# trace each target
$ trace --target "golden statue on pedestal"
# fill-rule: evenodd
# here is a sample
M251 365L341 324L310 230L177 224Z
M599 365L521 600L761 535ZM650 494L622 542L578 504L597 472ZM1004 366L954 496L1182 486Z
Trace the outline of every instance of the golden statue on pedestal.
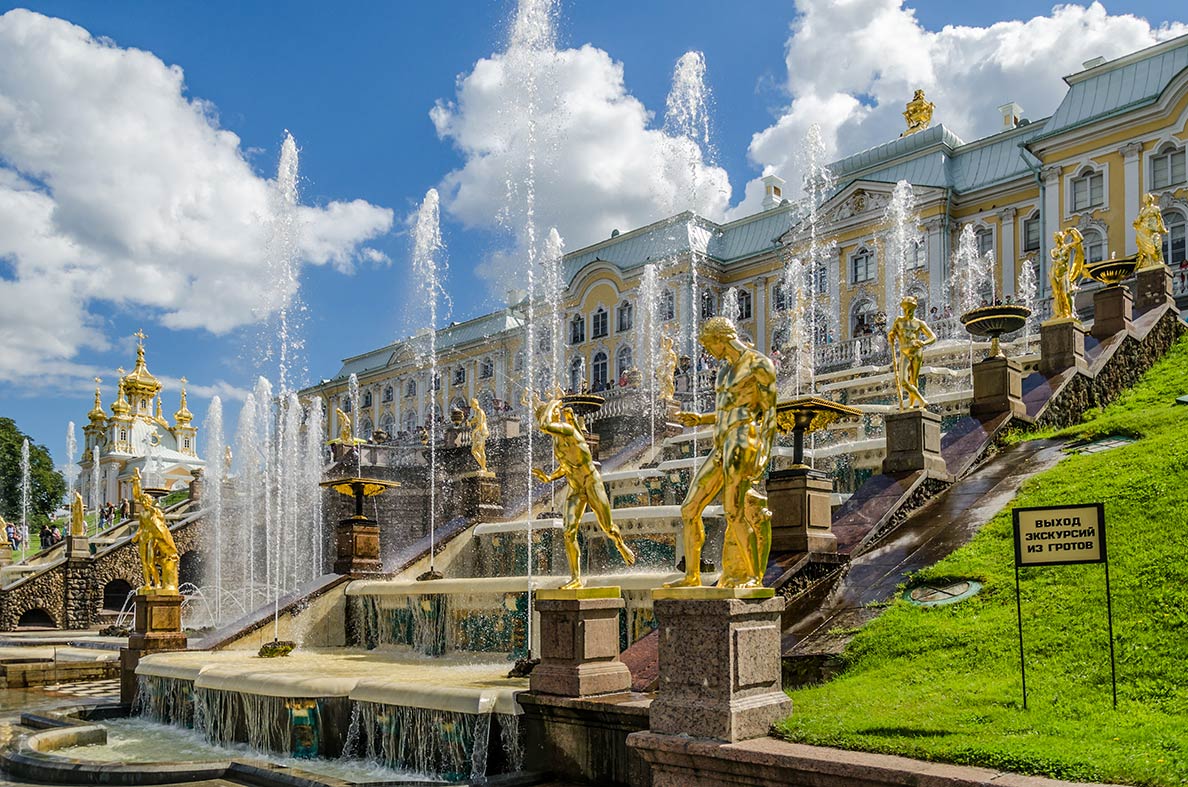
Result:
M336 441L343 445L354 445L352 418L340 408L336 407L335 410L339 428L339 432Z
M1142 207L1133 223L1138 251L1136 270L1142 270L1158 267L1165 264L1162 248L1162 238L1168 231L1163 219L1160 209L1153 194L1147 193L1142 200Z
M921 319L914 317L919 304L914 296L908 295L901 302L902 314L895 319L887 335L889 348L892 352L892 362L895 379L899 410L923 408L928 404L918 390L918 381L923 359L923 348L936 342L937 337L930 327ZM907 392L907 402L905 407L904 396Z
M0 517L0 548L7 547L11 548L12 544L7 535L7 528L9 524L1 514Z
M139 509L138 514L139 526L132 540L137 545L145 584L137 591L142 594L156 593L163 594L176 594L178 590L178 552L163 512L154 499L145 492L138 497Z
M554 454L558 467L551 475L538 468L532 468L532 474L539 482L548 483L565 477L568 488L563 516L565 550L572 578L561 589L583 588L580 567L580 550L577 540L578 530L587 506L592 510L600 528L614 544L627 565L635 564L635 553L626 545L618 528L612 521L611 506L599 472L584 436L571 409L563 408L559 391L553 391L547 401L540 399L533 391L529 396L539 429L552 437Z
M675 402L675 372L679 361L678 356L674 348L674 338L667 334L663 334L660 341L661 348L660 355L655 374L659 401L667 403Z
M1085 274L1085 259L1082 234L1074 227L1054 234L1054 246L1050 253L1052 262L1049 275L1052 294L1053 321L1074 319L1073 298L1077 290L1077 283Z
M775 430L777 389L775 369L771 359L740 341L735 325L726 317L712 317L702 325L699 341L712 356L723 361L715 382L715 411L710 413L678 412L675 418L685 427L714 426L713 448L695 473L680 511L684 524L685 577L667 587L700 587L701 553L705 538L702 513L721 491L726 525L722 556L722 572L716 586L726 588L761 588L771 546L771 516L766 497L754 488L768 465Z
M84 517L84 503L81 494L76 491L73 496L71 504L70 536L86 536L86 527Z
M472 398L470 402L471 416L467 423L470 430L471 445L470 450L472 456L478 464L480 473L487 473L487 463L485 445L490 433L485 412L481 408L477 399Z
M903 116L907 124L906 130L899 136L904 137L926 129L930 126L935 104L926 100L922 89L917 89L914 93L913 99L907 103Z

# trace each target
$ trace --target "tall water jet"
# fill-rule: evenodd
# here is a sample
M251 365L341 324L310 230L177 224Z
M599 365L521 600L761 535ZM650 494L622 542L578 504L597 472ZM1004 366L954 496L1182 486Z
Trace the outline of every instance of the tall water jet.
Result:
M1028 344L1036 324L1039 319L1037 303L1038 282L1034 262L1027 257L1020 261L1017 288L1019 303L1030 310L1023 332L1024 347Z
M351 433L353 438L361 437L360 425L361 421L361 405L359 381L356 373L351 373L348 379L348 417L350 421ZM351 448L356 460L355 474L361 474L361 452L352 446ZM431 327L435 326L431 322Z
M726 317L737 324L740 318L740 303L738 287L730 286L723 295L722 302L722 315Z
M807 293L807 350L802 361L810 393L815 385L816 355L818 345L829 341L834 335L840 335L840 325L836 323L840 314L838 305L834 304L829 274L831 261L836 258L836 240L822 241L820 208L836 188L836 180L827 165L827 150L818 124L813 123L807 130L801 152L804 224L807 234L807 262L802 283Z
M203 585L216 589L213 595L214 618L217 624L223 624L223 562L222 557L224 514L223 497L225 474L229 469L226 465L221 396L216 395L211 398L203 426L205 456L209 457L204 475L205 483L203 494L205 498L206 520L205 536L207 544L206 553L215 556L214 560L205 561L204 566L211 574L203 579Z
M299 296L299 264L297 245L300 228L298 218L298 174L299 152L294 138L287 130L281 148L276 179L272 184L270 236L267 251L269 287L263 289L265 314L275 318L275 324L265 327L265 359L275 359L278 394L283 395L294 388L293 369L295 352L300 346L297 318L304 311Z
M426 343L422 355L430 370L429 387L429 504L430 566L425 578L438 578L442 575L436 571L435 553L436 503L436 461L438 406L435 382L438 378L436 343L436 333L438 318L438 299L447 297L441 282L442 276L446 269L443 244L440 229L439 196L437 190L431 188L427 192L418 210L413 235L413 268L427 306L428 329L424 334ZM531 346L526 351L526 358L532 358Z
M637 300L639 315L636 327L638 346L642 349L643 373L648 393L650 446L655 446L655 425L657 405L657 354L659 350L659 327L660 289L658 262L648 262L644 267L640 282Z
M563 302L565 287L563 275L563 263L564 245L561 237L555 227L550 229L546 237L542 259L544 274L543 289L549 312L549 355L550 361L546 387L557 385L561 379L563 363L562 350L564 338L563 331Z
M893 274L887 281L886 303L889 309L897 309L900 302L908 293L908 271L910 267L909 257L913 256L921 238L913 188L907 180L900 180L895 184L891 199L884 213L883 221L888 228L884 240L885 258Z
M22 537L24 543L28 543L29 533L28 519L31 501L30 443L27 437L22 442L20 461L21 480L20 485L20 502Z
M100 466L100 450L98 444L92 447L92 460L89 504L92 512L97 512L102 503L101 477Z
M67 428L66 439L66 458L62 472L67 484L67 496L72 498L81 469L76 461L77 445L75 422L70 421Z
M959 238L957 251L954 255L951 300L958 309L954 309L959 315L982 305L982 300L993 303L993 260L990 254L982 255L978 253L976 232L971 224L965 224Z

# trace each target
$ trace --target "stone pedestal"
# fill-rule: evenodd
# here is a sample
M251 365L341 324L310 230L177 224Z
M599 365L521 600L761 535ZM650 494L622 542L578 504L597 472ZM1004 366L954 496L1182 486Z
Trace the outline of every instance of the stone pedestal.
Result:
M1085 359L1084 340L1085 332L1079 322L1072 318L1047 321L1041 324L1040 333L1041 355L1039 367L1040 373L1049 377L1071 368L1083 370L1087 368Z
M534 693L574 697L581 697L630 691L631 672L619 659L619 616L625 605L619 587L566 590L537 591L535 607L540 617L540 662L530 674L530 691Z
M832 512L831 501L833 482L822 473L805 467L770 472L767 483L768 506L772 512L772 548L775 553L793 551L824 553L835 553L837 540L831 530Z
M137 593L134 599L134 627L126 648L120 650L121 676L121 703L134 703L138 687L135 671L140 659L151 653L186 649L188 641L181 628L181 608L182 598L180 594Z
M1133 306L1141 313L1151 309L1167 305L1174 306L1175 302L1173 292L1173 273L1169 267L1161 264L1155 267L1140 270L1135 273L1135 294Z
M1130 329L1133 309L1133 298L1126 286L1118 285L1100 289L1094 293L1094 321L1090 334L1100 340Z
M336 548L336 555L333 565L334 573L356 575L360 574L379 573L383 570L380 558L380 532L378 524L362 515L355 515L339 522L335 530Z
M1022 399L1022 365L1017 361L1003 357L991 357L973 365L973 399L969 412L975 417L1009 412L1014 416L1026 415L1026 407Z
M6 543L0 546L0 566L5 566L13 564L13 551L12 546Z
M89 558L91 555L90 551L89 538L86 536L66 535L66 554L68 558Z
M492 471L474 471L458 475L459 509L463 516L481 521L489 521L503 517L503 509L501 498L501 485Z
M941 416L926 410L916 409L889 413L884 417L885 425L887 452L882 464L882 473L892 474L925 470L930 476L944 480L951 478L941 452Z
M781 616L785 600L766 588L740 590L712 588L678 588L653 591L654 612L658 625L659 684L657 694L649 710L649 726L653 732L735 742L767 735L773 723L791 714L792 703L781 687Z

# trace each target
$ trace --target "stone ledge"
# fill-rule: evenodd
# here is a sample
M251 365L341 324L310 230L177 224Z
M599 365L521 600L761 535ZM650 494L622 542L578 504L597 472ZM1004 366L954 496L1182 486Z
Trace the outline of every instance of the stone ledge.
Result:
M646 731L631 734L627 739L628 748L637 752L651 766L653 787L789 787L1017 787L1088 787L1082 783L1018 775L989 769L920 761L898 756L867 753L789 743L769 737L729 744L710 740L660 734Z

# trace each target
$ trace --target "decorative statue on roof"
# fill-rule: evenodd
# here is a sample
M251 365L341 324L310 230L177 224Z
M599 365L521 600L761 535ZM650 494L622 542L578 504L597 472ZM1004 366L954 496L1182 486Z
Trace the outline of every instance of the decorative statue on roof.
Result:
M1141 208L1133 223L1138 251L1136 268L1140 270L1158 267L1165 264L1162 251L1162 238L1168 232L1154 194L1144 194Z
M636 556L623 540L620 530L613 522L610 502L605 487L584 436L571 409L562 407L561 392L556 390L544 401L534 392L525 392L524 403L532 407L539 429L552 437L557 468L551 475L538 468L532 468L532 475L541 483L549 483L564 477L567 483L567 493L563 517L565 550L571 574L570 581L562 585L562 589L582 588L579 548L577 537L582 518L588 506L592 510L599 526L616 547L627 565L635 564Z
M675 403L675 374L679 359L674 347L674 340L672 336L665 334L661 338L661 351L656 370L656 381L659 394L659 401L667 403Z
M70 536L85 536L84 504L81 494L76 491L73 496L71 504Z
M767 497L755 489L766 469L775 432L777 390L775 369L771 359L740 341L736 327L728 318L717 316L703 323L698 340L710 355L720 360L715 385L715 411L707 413L678 411L675 419L686 427L713 426L713 448L695 474L680 510L684 524L685 577L667 586L674 587L696 587L701 585L701 553L705 538L702 516L705 508L721 492L726 523L718 588L761 588L771 546L771 511L767 507Z
M471 444L470 448L472 456L478 465L480 473L487 473L487 465L485 445L489 434L489 429L486 415L476 398L470 400L471 415L467 423L470 432Z
M1077 283L1085 274L1085 259L1082 234L1074 227L1054 234L1054 247L1050 253L1052 261L1049 275L1053 301L1052 300L1053 321L1070 320L1074 319L1073 298L1077 290Z
M936 342L937 336L923 320L915 317L918 303L914 296L908 295L901 302L902 314L895 319L887 335L888 344L892 352L893 373L895 378L899 410L923 408L928 404L917 387L923 358L923 348ZM907 395L906 406L904 399L905 391Z
M913 99L908 102L903 113L907 126L901 137L907 136L923 130L930 126L934 109L934 104L926 100L922 89L917 89L914 93Z
M143 574L144 582L138 593L176 594L178 590L178 552L163 512L151 496L143 492L139 497L138 528L132 540L137 546Z

